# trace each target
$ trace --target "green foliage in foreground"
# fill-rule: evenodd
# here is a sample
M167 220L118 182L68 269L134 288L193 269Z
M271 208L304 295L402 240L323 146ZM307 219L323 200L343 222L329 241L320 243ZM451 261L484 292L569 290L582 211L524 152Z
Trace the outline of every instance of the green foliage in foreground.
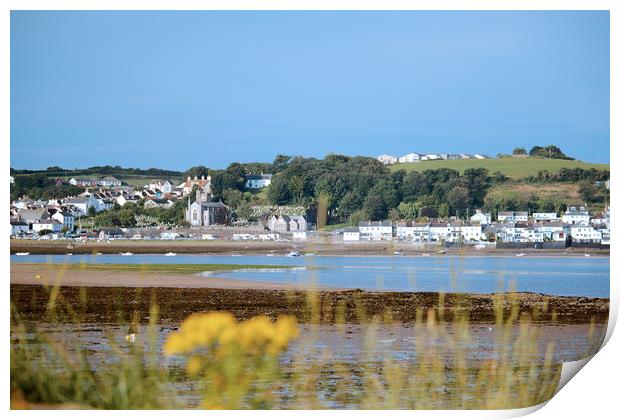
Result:
M464 311L449 323L444 320L444 297L440 296L437 307L418 309L411 331L415 346L415 356L405 360L384 352L378 359L370 356L382 350L376 347L378 330L393 322L389 311L379 317L367 318L363 307L356 307L363 337L363 358L358 362L338 361L316 346L319 322L328 309L320 302L316 293L308 292L307 309L311 320L310 331L300 336L297 345L301 351L290 359L263 364L260 369L243 358L257 355L236 354L225 364L211 364L224 341L231 338L222 333L218 341L202 343L208 347L200 355L200 377L195 379L197 355L173 363L163 362L156 344L163 334L158 326L158 306L152 301L147 332L141 331L134 314L134 324L140 333L135 343L127 343L110 333L107 340L109 348L99 352L105 366L92 364L82 338L59 343L32 328L28 330L17 314L12 310L11 329L11 391L13 408L42 408L33 404L76 404L81 407L115 409L143 409L187 407L181 389L191 388L204 390L205 402L214 408L290 408L301 409L342 408L377 409L503 409L527 407L545 402L554 395L561 372L561 364L555 361L553 341L548 344L542 361L538 349L541 343L537 326L531 322L537 314L519 314L519 299L500 294L494 296L496 321L493 326L496 350L492 357L482 361L470 334L468 314ZM50 319L54 319L54 308L64 303L60 290L53 288L48 303ZM335 328L332 334L345 334L344 307L335 308ZM504 313L505 302L511 303L509 313ZM77 348L79 357L71 356L72 348ZM548 311L544 304L539 310Z
M66 348L67 343L60 343L51 339L41 332L29 328L19 321L19 315L12 311L12 320L13 332L11 341L10 360L11 390L12 408L28 408L28 403L43 404L40 408L46 408L50 405L62 408L147 409L175 408L175 402L164 397L166 386L169 382L168 372L159 367L156 343L155 323L151 322L144 332L149 345L117 344L110 335L107 366L96 375L89 353L85 347L78 347L76 356L70 356ZM151 319L157 320L158 306L153 303L150 313Z

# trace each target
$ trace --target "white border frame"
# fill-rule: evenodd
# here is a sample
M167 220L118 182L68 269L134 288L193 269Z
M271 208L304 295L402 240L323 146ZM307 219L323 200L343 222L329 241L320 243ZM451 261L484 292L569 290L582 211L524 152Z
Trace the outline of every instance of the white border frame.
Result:
M619 85L618 50L620 6L617 1L541 0L504 0L500 1L480 0L475 1L451 0L423 1L418 0L402 1L388 0L380 1L322 0L308 1L265 0L260 2L249 0L211 1L183 0L176 1L112 0L107 1L95 0L89 1L67 0L54 2L42 0L2 1L0 20L1 41L0 46L0 90L3 94L0 115L0 137L5 170L10 167L10 94L10 10L140 10L146 7L150 10L610 10L610 163L612 167L617 158L617 147L611 139L618 139L618 123L613 117L618 115ZM618 309L618 267L614 262L618 256L618 250L612 245L611 252L610 322L605 341L609 343L593 359L590 367L580 374L577 380L572 381L548 403L548 407L534 414L533 418L562 418L607 417L618 408L617 387L620 361L614 356L620 353L620 346L617 336L610 340L617 319ZM537 410L541 406L521 410L489 411L390 411L390 417L402 418L413 416L417 418L487 418L512 417L527 414ZM288 411L273 411L257 412L225 412L211 413L222 419L235 418L241 415L263 418L281 418L289 415ZM152 418L163 418L169 414L165 411L151 412L127 412L91 411L87 415L102 418L113 416L148 416ZM9 355L8 346L4 345L2 349L4 378L0 391L0 396L5 402L4 407L9 408ZM385 415L380 411L324 411L321 416L334 417L352 414L359 418L373 418ZM24 418L39 415L63 418L83 415L83 413L65 411L40 413L12 411L10 416ZM9 338L9 281L4 288L4 301L6 305L0 316L5 339ZM4 245L3 267L7 280L10 276L9 239L5 234L1 239ZM190 417L202 417L210 414L199 411L183 411L174 414ZM317 412L296 411L294 415L303 418L313 418ZM617 209L618 198L612 194L610 207ZM3 197L8 197L8 184L2 183ZM613 185L617 185L617 177L612 170Z

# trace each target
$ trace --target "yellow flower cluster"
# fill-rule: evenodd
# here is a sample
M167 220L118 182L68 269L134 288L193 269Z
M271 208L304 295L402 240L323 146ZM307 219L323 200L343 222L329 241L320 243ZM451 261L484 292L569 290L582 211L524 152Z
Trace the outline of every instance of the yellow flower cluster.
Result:
M164 346L164 353L169 354L175 354L186 353L201 347L218 346L224 350L234 346L249 354L263 354L276 355L285 349L291 340L298 336L297 320L293 317L280 315L275 323L265 316L258 316L238 324L232 314L221 312L212 312L192 315L185 320L178 331L170 334ZM198 359L190 363L192 370L198 370Z

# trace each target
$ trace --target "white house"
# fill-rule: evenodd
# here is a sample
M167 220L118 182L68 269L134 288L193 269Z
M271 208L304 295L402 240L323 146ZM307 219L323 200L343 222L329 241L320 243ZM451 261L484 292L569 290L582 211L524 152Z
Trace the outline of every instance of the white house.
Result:
M419 162L421 159L421 155L417 153L410 153L408 154L403 156L399 158L398 157L398 162L401 163L406 163Z
M69 180L69 184L76 186L83 187L97 186L99 181L95 178L72 178Z
M489 213L484 213L479 209L477 209L475 214L470 217L470 221L479 223L481 225L486 225L490 224L492 220L491 218L491 214Z
M360 222L359 227L360 239L371 240L392 240L393 234L393 226L391 220L385 220L381 221L376 221Z
M91 197L96 212L98 212L112 208L114 205L114 200L107 198L105 198Z
M438 154L425 154L421 156L421 160L425 161L430 160L440 160L443 158Z
M359 229L354 227L349 227L351 228L345 228L343 231L343 241L359 241L360 239L360 234Z
M606 216L601 213L596 213L598 214L593 215L590 221L590 222L593 226L597 226L605 224L607 224Z
M590 216L586 205L576 205L572 204L567 206L567 210L562 216L562 221L567 224L572 225L580 224L585 225L589 224Z
M539 225L538 229L543 235L544 239L551 241L561 241L565 242L568 238L570 233L570 229L564 223L559 220L548 222Z
M42 230L49 230L53 232L59 232L62 230L63 224L56 220L50 219L46 219L48 220L43 220L37 221L32 224L32 229L34 232L38 232Z
M167 199L163 199L153 198L154 199L149 199L145 201L144 206L144 208L153 208L157 207L164 208L170 208L175 203L172 201Z
M128 203L132 203L137 204L139 200L139 198L135 196L127 195L120 195L115 198L117 205L118 203L121 207Z
M429 224L429 241L459 242L460 237L460 227L454 226L450 223L438 222L433 222Z
M261 189L270 185L272 180L272 174L263 174L257 175L249 174L245 176L246 180L246 188L251 189Z
M521 236L527 240L529 242L542 242L544 241L544 237L543 233L539 231L539 230L532 226L525 228L522 232Z
M399 161L399 159L393 156L385 154L384 154L377 156L377 160L379 160L382 164L387 165L393 164Z
M268 219L267 225L270 231L279 232L288 232L307 231L307 222L303 216L291 215L283 215L277 216L273 215Z
M480 241L482 238L482 228L481 224L475 224L465 222L456 230L458 234L460 230L460 235L465 242Z
M75 219L73 215L72 214L68 212L56 211L56 212L52 214L51 218L60 222L66 230L70 232L74 230L74 223Z
M151 190L159 190L163 193L168 194L173 192L175 188L174 184L169 180L151 180L151 181L146 187Z
M527 225L523 223L504 223L500 228L496 235L498 239L504 242L527 242L529 241L527 233L526 234Z
M64 204L69 205L74 207L79 215L83 215L87 214L90 207L94 207L97 212L97 207L95 203L95 199L91 197L78 197L76 198L70 198L65 200Z
M106 176L98 181L97 184L103 187L108 187L106 188L113 187L120 187L121 185L121 181L112 176Z
M497 216L498 221L503 222L515 223L516 222L528 222L528 211L503 211L498 213L498 218Z
M591 226L571 226L570 230L570 234L573 242L582 243L600 243L602 238L602 233Z
M540 212L538 213L534 213L532 214L532 218L536 223L545 222L558 220L560 219L557 214L558 213L552 212Z
M478 154L474 154L473 156L474 158L482 160L483 159L487 159L487 156L486 155Z

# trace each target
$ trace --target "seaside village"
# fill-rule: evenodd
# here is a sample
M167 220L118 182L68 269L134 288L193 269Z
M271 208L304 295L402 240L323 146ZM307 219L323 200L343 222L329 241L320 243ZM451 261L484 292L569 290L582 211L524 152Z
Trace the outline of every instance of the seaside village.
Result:
M592 214L585 203L569 204L563 213L531 213L527 211L502 211L492 214L479 210L465 220L453 217L446 219L432 219L421 221L362 221L359 225L335 230L319 235L316 231L316 214L302 207L286 206L256 206L251 209L257 214L258 223L239 225L232 220L232 209L219 200L213 200L210 177L189 177L177 185L169 180L152 180L142 188L125 185L114 177L108 176L101 178L71 178L67 183L84 188L84 192L74 197L44 201L23 197L11 203L10 212L11 237L41 240L73 239L80 240L147 239L181 240L185 239L218 240L301 241L321 239L349 243L363 241L407 241L423 244L433 243L451 246L470 244L478 247L495 246L499 248L521 248L610 247L610 212L608 207L601 213ZM139 203L147 208L158 207L169 208L176 200L191 195L185 214L186 227L145 227L129 228L115 227L86 230L81 223L81 219L118 205L122 207L128 203ZM272 174L246 175L246 188L261 189L270 185Z

